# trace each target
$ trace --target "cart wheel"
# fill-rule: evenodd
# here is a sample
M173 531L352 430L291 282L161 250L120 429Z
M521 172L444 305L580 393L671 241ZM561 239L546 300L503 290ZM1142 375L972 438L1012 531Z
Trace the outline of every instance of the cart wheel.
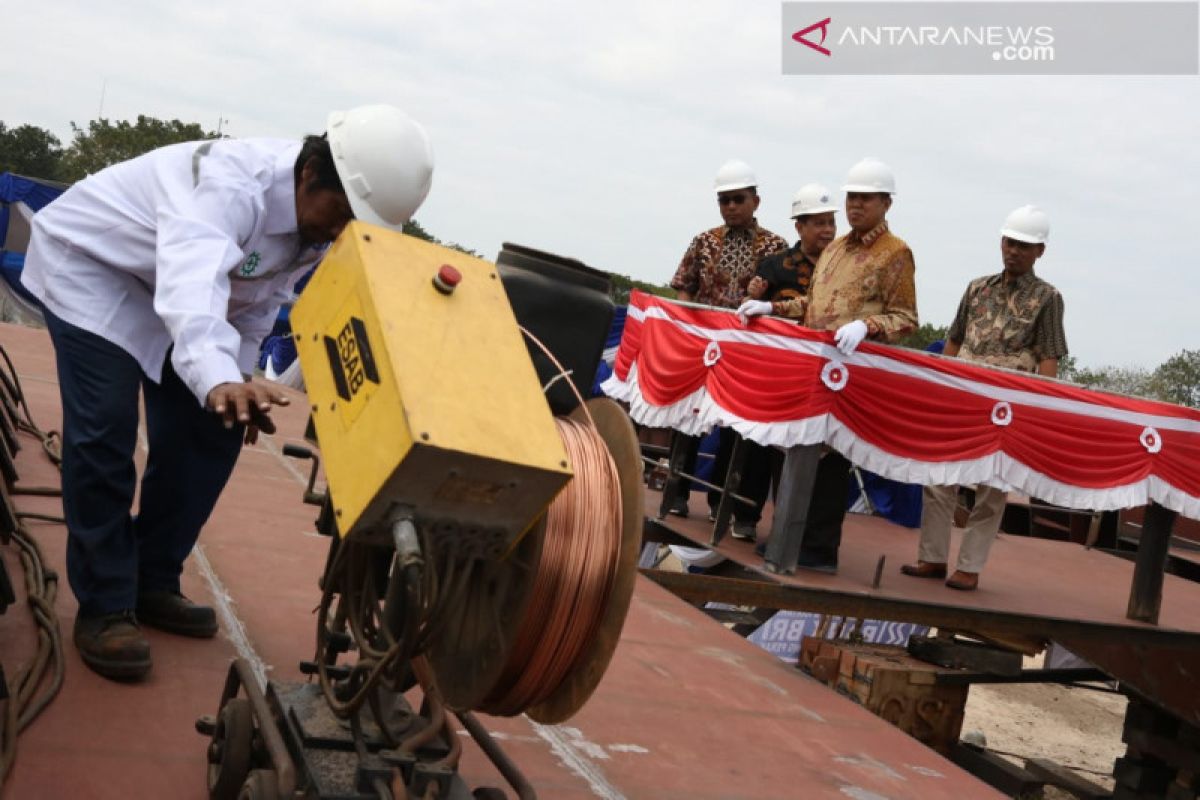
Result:
M222 708L217 718L216 725L208 752L208 787L210 800L237 800L239 791L250 769L251 759L251 746L254 726L251 705L248 699L237 697L229 700Z
M237 796L237 800L279 800L278 784L275 770L265 769L255 769L249 776L241 788L240 792Z

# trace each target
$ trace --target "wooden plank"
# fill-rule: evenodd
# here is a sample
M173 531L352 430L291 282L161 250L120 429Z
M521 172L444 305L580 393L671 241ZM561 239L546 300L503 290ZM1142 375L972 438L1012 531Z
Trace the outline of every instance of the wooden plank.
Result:
M1048 759L1031 758L1025 760L1024 768L1037 778L1044 780L1048 784L1065 790L1081 800L1109 800L1112 796L1112 791L1080 776L1069 769Z
M907 646L908 653L918 659L949 668L962 669L991 674L1012 676L1020 674L1022 667L1022 658L1019 652L998 649L974 642L939 637L911 636Z
M1010 797L1019 797L1043 789L1045 782L1025 769L985 750L980 750L960 744L950 751L950 759L956 764Z

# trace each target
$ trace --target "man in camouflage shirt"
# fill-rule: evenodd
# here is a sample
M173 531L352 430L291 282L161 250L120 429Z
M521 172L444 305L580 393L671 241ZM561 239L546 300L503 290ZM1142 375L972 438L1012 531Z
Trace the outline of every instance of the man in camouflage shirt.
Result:
M980 363L1056 377L1060 359L1068 353L1063 324L1064 301L1055 287L1033 274L1034 263L1043 255L1050 227L1046 215L1034 206L1025 206L1010 213L1002 230L1001 249L1004 271L975 279L969 284L948 333L944 353ZM999 528L1006 501L1006 491L980 484L964 533L955 571L945 584L953 589L972 590L978 586L978 578ZM946 577L950 534L959 489L955 486L933 486L924 488L923 515L917 565L904 565L901 571L910 576L940 579Z
M689 245L671 282L679 300L726 308L736 308L747 297L747 288L761 260L773 254L786 251L788 246L785 239L758 225L755 215L761 200L757 193L757 180L751 168L744 162L733 160L721 166L714 182L719 209L724 224L697 234ZM762 506L749 507L737 502L734 514L734 536L743 539L752 539ZM736 437L732 430L722 430L720 447L714 467L713 483L722 483ZM758 474L757 461L767 457L763 448L750 448L744 469L753 474ZM700 439L692 437L684 470L693 474ZM687 517L687 494L676 500L670 512ZM709 492L708 501L711 509L721 501L719 492Z

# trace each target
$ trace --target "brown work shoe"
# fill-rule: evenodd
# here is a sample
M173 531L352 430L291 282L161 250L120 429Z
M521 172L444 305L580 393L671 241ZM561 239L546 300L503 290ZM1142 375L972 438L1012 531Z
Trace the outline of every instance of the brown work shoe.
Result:
M945 578L947 574L947 567L945 563L934 563L919 561L914 565L901 565L901 571L903 574L915 577L941 579Z
M978 573L974 573L956 570L950 578L946 582L946 586L954 589L966 591L976 590L978 583Z
M136 611L138 621L145 625L171 633L198 638L212 638L217 632L218 626L214 610L207 606L197 605L179 593L167 591L144 592L138 595Z
M73 635L74 642L84 662L98 674L114 680L135 681L145 677L151 668L150 646L140 630L131 611L122 611L111 614L93 617L78 616L75 621Z

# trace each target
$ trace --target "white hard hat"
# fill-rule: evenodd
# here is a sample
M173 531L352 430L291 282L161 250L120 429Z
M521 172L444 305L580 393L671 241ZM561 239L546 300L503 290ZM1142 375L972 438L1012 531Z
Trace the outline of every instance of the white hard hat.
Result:
M1043 244L1047 241L1050 227L1047 215L1040 209L1032 205L1025 205L1011 212L1007 217L1001 230L1001 235L1015 240L1032 244Z
M829 190L825 186L815 183L803 185L794 195L791 207L791 215L793 219L805 215L835 212L840 209L832 202Z
M388 105L368 105L345 111L332 111L327 120L327 133L336 169L355 217L359 219L399 231L422 204L430 189L433 167L433 154L427 134L423 127L398 108Z
M741 160L731 160L722 165L716 175L714 182L715 191L720 192L756 187L757 183L756 177L750 166Z
M847 192L896 194L894 174L887 165L877 159L868 157L860 161L850 168L843 191Z

